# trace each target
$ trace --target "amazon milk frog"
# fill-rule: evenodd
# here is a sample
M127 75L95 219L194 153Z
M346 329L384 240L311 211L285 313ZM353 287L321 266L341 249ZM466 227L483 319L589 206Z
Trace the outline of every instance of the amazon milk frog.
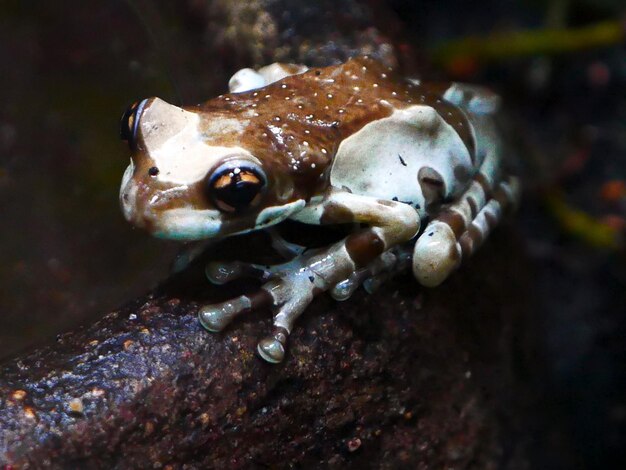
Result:
M242 276L254 275L265 281L258 291L217 304L203 306L198 313L201 324L210 331L220 331L240 313L267 306L274 310L272 333L258 344L258 353L268 362L280 362L284 357L287 338L296 320L316 295L327 290L337 299L346 299L360 284L370 288L386 276L409 265L420 284L435 287L472 254L498 222L505 209L514 205L519 193L518 179L504 174L502 148L493 120L499 98L484 88L456 83L423 83L415 79L406 79L369 57L360 57L325 69L277 63L259 70L241 69L229 82L230 92L196 106L177 107L157 98L146 99L130 107L122 121L122 136L130 146L131 162L123 177L120 194L125 219L159 237L180 240L218 238L268 228L289 218L307 224L353 224L357 228L342 240L320 249L303 251L295 248L292 260L269 268L241 263L211 263L207 271L210 281L221 284Z

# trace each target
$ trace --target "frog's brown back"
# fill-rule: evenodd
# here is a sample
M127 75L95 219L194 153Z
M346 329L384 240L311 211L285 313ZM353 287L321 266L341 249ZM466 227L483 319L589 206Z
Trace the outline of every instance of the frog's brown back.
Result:
M242 93L222 95L196 108L204 113L236 116L246 125L243 133L221 136L224 144L232 144L234 140L260 158L273 172L291 175L298 190L297 197L310 195L325 184L325 176L340 143L369 123L387 117L397 110L416 105L431 106L458 133L472 156L475 148L471 125L464 110L442 98L450 84L422 84L406 80L391 69L368 57L359 57L335 66L311 69L304 73L287 77L263 88Z

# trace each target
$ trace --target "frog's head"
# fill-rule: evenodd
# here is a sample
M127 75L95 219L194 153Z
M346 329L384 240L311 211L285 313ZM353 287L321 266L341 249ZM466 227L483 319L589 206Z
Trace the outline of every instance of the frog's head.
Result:
M197 108L184 109L169 104L158 98L150 98L132 105L122 117L121 138L128 142L131 152L131 161L124 175L120 191L120 199L124 215L127 220L159 237L183 240L195 240L249 231L278 223L303 207L303 199L294 199L274 170L241 145L241 137L246 126L245 120L219 111L207 113Z

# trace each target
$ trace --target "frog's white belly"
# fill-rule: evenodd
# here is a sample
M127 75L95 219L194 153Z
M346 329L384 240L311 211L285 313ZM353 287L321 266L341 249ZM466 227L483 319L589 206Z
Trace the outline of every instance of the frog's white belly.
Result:
M474 163L466 146L455 130L430 106L417 105L400 110L396 110L388 117L371 122L354 134L343 140L340 144L331 169L330 180L333 187L346 188L353 193L388 200L395 200L411 204L423 215L427 200L418 181L419 170L434 171L443 181L443 196L448 199L456 197L466 189L468 180L476 172Z

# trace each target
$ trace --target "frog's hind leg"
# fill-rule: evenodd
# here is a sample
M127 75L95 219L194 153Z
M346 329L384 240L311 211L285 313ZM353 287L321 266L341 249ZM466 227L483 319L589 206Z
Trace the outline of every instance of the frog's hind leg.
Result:
M413 261L413 271L415 276L422 285L432 287L439 285L466 259L477 249L500 220L505 210L516 204L519 197L519 180L515 177L510 177L496 184L494 191L484 174L479 173L469 188L457 202L448 206L431 221L417 240L414 250Z

